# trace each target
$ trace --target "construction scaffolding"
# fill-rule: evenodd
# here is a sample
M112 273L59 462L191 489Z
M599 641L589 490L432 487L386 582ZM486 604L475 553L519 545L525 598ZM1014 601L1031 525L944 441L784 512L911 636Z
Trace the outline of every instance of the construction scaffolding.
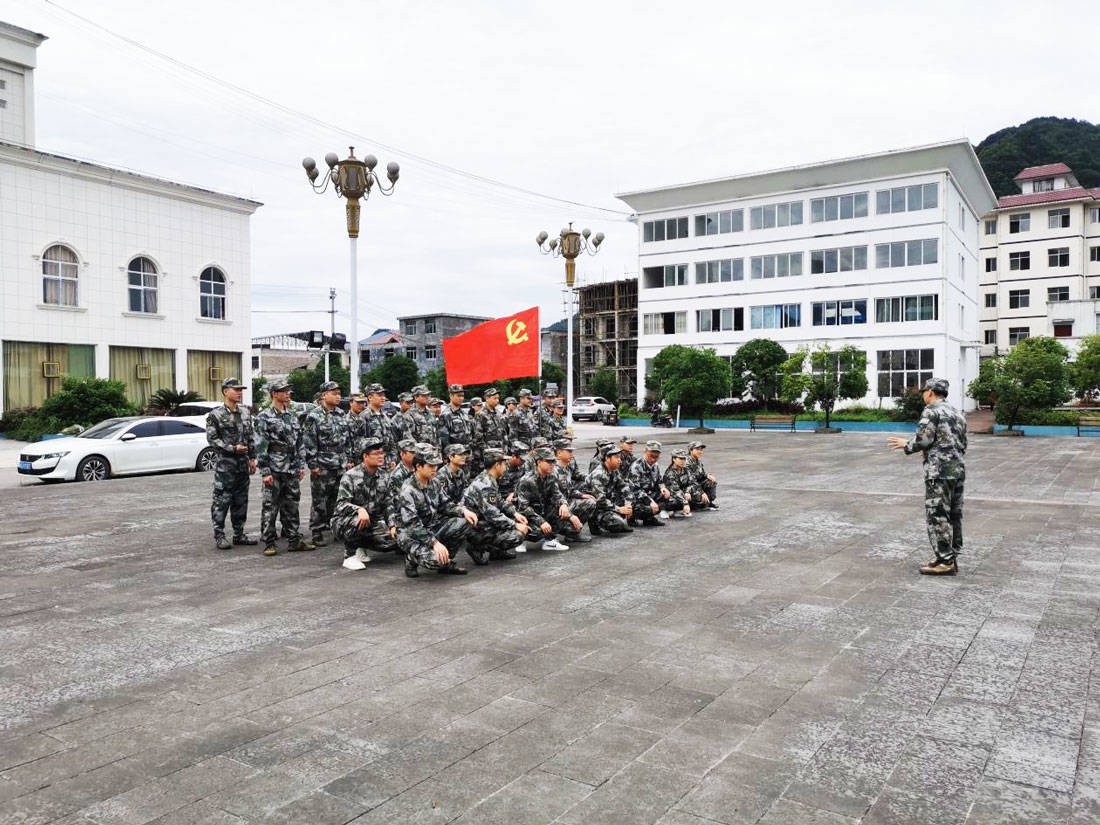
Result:
M619 389L619 399L632 402L637 394L638 300L638 285L636 277L617 281L589 285L578 288L578 324L579 394L590 394L592 378L601 367L611 367L615 372Z

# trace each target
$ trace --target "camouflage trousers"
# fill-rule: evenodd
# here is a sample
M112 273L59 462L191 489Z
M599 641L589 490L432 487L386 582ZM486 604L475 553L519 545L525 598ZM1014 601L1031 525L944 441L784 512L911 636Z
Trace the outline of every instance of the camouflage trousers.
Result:
M300 492L300 484L297 472L288 473L272 472L272 485L262 485L261 539L268 544L273 544L278 536L276 520L281 521L283 535L293 540L300 537L300 518L299 514Z
M938 559L950 562L962 551L963 544L962 525L962 512L964 488L964 479L931 478L925 480L925 508L928 536Z
M211 517L215 536L224 536L226 515L229 514L234 534L244 533L247 512L248 495L250 480L249 463L246 456L236 457L220 456L214 472Z
M390 536L389 529L385 524L376 524L372 522L362 529L357 526L357 517L353 515L333 517L330 524L333 536L344 543L346 557L354 555L357 549L372 550L379 552L393 552L398 550L398 545L396 540Z
M638 495L633 503L633 515L632 520L643 523L650 524L660 520L659 517L660 510L664 509L667 510L671 509L668 500L662 499L655 499L643 493ZM658 505L657 512L654 512L652 506L655 502Z
M715 503L717 499L717 483L705 482L695 489L698 491L692 494L690 503L693 509L697 509L704 506L702 495L705 493L708 497L710 503Z
M432 538L439 541L447 548L452 561L456 560L459 552L465 549L471 533L471 526L462 516L447 518L434 529ZM398 540L401 550L419 565L429 569L439 569L440 565L436 560L432 540L424 543L412 538L406 531L399 529Z
M311 495L311 505L309 525L311 532L315 534L320 532L327 528L334 512L340 481L344 471L340 468L322 468L319 475L311 477L310 485Z
M582 528L591 520L596 511L596 502L591 499L583 499L577 498L568 502L571 513L581 521ZM564 536L567 540L578 535L580 531L574 528L571 522L567 519L555 518L551 522L557 534Z
M516 547L524 541L524 537L515 529L504 529L480 523L471 530L468 540L468 544L475 549L487 551L492 559L502 558L505 551Z
M615 510L599 510L592 518L590 522L590 528L594 534L605 533L621 533L630 531L630 527L625 518Z

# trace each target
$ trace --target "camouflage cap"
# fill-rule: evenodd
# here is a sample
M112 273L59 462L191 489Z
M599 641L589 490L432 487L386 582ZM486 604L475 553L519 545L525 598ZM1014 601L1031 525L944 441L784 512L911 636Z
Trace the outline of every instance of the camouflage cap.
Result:
M366 396L362 393L354 393L349 396L349 403L356 403L365 404L367 400Z
M484 393L484 398L487 399L494 396L499 396L499 391L493 388L488 388Z
M424 385L415 385L411 390L411 395L414 396L422 395L426 396L430 395L429 389Z
M412 439L406 438L408 439L403 439L398 442L398 450L401 452L416 452L416 442Z
M687 459L688 455L687 451L681 448L679 448L672 451L672 459Z
M645 442L645 448L647 451L662 452L663 447L660 441L654 440L649 440Z
M621 448L613 444L609 444L601 450L601 458L605 459L610 456L622 454Z
M448 386L448 392L451 394L456 394L465 392L463 385L455 383Z
M531 448L533 449L550 446L550 442L546 437L538 436L531 440Z
M476 396L471 399L469 403L471 407L478 406L483 406L484 403L481 397Z
M385 443L383 439L377 436L365 436L360 441L362 453L368 453L375 450L384 449Z
M486 465L498 463L506 460L506 457L503 451L495 448L488 448L483 453L483 459Z
M553 403L552 407L555 409L565 409L566 404L562 401L558 400Z
M566 450L572 452L574 448L571 441L566 438L559 438L554 441L553 446L555 450Z
M533 455L536 461L554 461L555 457L554 452L548 447L544 447L535 448Z
M947 379L937 378L930 378L923 384L923 390L930 390L940 397L947 397L949 389L949 383Z
M619 444L637 444L637 439L631 436L627 435L623 435L619 440Z
M417 449L415 461L422 463L438 466L444 464L443 460L438 451L430 445L417 445L420 446L425 446L429 449L421 451Z
M403 402L413 402L413 396L411 392L403 392L398 395L398 401Z
M337 391L341 389L338 383L334 381L328 381L321 384L319 388L319 392L323 393L333 391Z
M527 453L531 448L525 443L517 440L511 444L511 455L522 455Z
M532 391L527 388L523 388L519 390L518 395L520 397L532 397Z
M271 383L269 387L271 393L289 391L291 387L290 383L285 380L279 380Z
M433 407L436 406L442 406L443 404L442 399L435 397L431 397L428 405Z
M595 442L597 449L601 449L613 443L613 439L603 438L598 438Z
M377 383L372 383L366 387L365 393L369 395L374 394L385 394L386 390L381 384Z
M456 455L466 455L469 451L465 445L460 443L451 443L445 449L444 453L447 458Z
M701 448L705 449L706 446L703 442L696 440L690 442L688 446L688 450L692 450L697 448Z
M505 398L504 405L515 405L518 403L516 398L510 396Z
M246 385L241 384L237 378L233 377L222 380L221 389L239 389L243 390L248 388Z

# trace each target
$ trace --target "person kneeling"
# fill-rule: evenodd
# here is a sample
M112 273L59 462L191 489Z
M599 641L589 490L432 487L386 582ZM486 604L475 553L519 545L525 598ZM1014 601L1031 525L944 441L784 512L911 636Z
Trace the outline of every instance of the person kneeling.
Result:
M641 460L635 460L628 471L628 482L632 488L635 523L651 526L665 526L661 518L669 519L668 510L672 509L670 492L663 482L658 463L663 446L659 441L651 440L646 442L644 454Z
M605 448L601 453L601 462L589 475L588 481L591 494L595 497L596 503L595 512L589 524L590 529L594 536L603 533L628 533L633 531L628 522L634 513L626 483L620 472L620 458L622 451L620 447L612 445Z
M334 513L329 525L334 537L345 544L345 556L342 566L350 570L363 570L371 558L366 551L372 549L378 552L395 552L398 548L396 537L396 517L390 477L382 468L385 462L385 446L382 439L375 437L365 437L362 444L362 463L346 472L340 482Z
M678 449L673 451L671 463L664 473L663 484L669 492L668 506L674 515L690 516L692 503L698 500L701 506L704 495L693 483L686 465L688 454L686 450Z
M472 529L467 549L477 564L486 564L491 559L516 559L517 549L523 546L525 536L530 530L527 518L516 510L501 493L498 486L499 479L505 472L507 464L505 454L499 449L489 448L484 451L484 470L469 484L463 495L461 504L478 515L477 525Z
M438 452L432 449L415 454L413 475L405 481L400 491L397 539L406 557L405 573L409 578L417 577L421 566L442 574L465 575L467 570L454 562L459 552L467 547L471 529L477 525L478 517L473 511L448 499L435 477L442 460Z
M569 519L578 533L582 526L579 519L572 515L563 495L554 470L554 453L547 447L538 447L533 453L534 469L523 476L516 488L516 507L528 520L531 525L541 531L541 538L536 532L530 541L543 540L542 548L549 550L568 550L569 546L556 539L554 523L557 518Z

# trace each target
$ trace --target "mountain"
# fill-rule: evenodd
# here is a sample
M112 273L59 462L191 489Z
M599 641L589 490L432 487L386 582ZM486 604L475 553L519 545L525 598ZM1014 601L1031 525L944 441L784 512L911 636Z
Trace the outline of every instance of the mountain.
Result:
M1038 117L1017 126L1008 127L991 134L976 147L978 157L997 197L1019 193L1012 179L1024 168L1062 161L1072 169L1083 187L1100 187L1100 126L1083 120L1052 117Z

